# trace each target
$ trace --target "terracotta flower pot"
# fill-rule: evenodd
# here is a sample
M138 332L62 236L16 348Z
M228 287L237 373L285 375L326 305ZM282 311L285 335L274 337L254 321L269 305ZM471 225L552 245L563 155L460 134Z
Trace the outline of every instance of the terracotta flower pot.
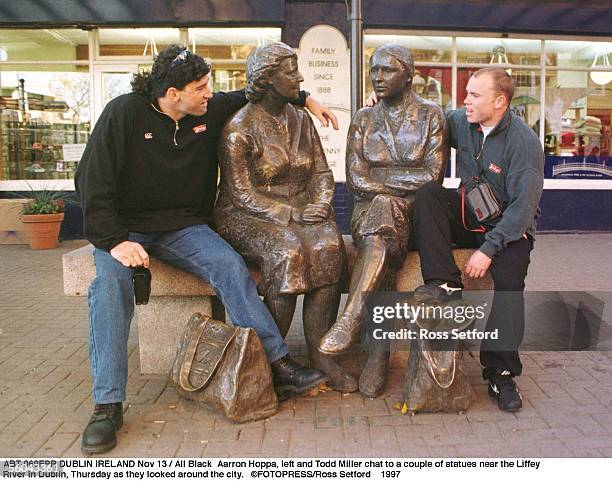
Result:
M64 213L57 213L55 214L39 214L21 215L21 219L24 224L27 238L31 249L52 249L58 247L58 240L61 224L64 218Z

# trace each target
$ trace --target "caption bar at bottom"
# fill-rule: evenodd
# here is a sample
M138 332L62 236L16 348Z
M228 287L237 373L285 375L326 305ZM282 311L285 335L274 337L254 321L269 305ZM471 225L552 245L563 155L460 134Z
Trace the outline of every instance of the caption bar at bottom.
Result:
M362 480L394 479L416 472L443 469L488 470L510 470L517 469L534 471L540 469L543 460L535 459L353 459L349 458L335 459L321 458L277 459L176 459L0 459L0 474L4 479L21 478L108 479L125 480L201 478L246 480L263 479L301 479L312 478Z

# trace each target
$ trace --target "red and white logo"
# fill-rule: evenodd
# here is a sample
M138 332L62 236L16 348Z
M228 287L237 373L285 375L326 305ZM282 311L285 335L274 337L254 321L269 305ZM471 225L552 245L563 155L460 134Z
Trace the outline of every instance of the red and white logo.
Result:
M203 132L207 130L207 126L206 124L203 124L193 127L193 130L196 134L199 133Z
M502 172L502 168L496 165L497 164L490 163L488 167L490 171L491 171L496 174L501 174Z

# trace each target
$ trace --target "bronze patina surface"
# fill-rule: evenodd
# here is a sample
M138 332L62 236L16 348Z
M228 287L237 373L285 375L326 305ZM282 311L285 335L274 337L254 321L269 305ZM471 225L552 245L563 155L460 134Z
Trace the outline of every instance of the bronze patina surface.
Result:
M300 82L304 80L298 69L297 57L293 49L281 42L255 49L247 61L247 96L250 102L229 120L223 131L219 155L221 174L220 192L214 212L216 229L248 262L261 270L262 278L259 289L283 336L287 334L295 309L297 295L304 294L304 329L311 364L329 374L331 387L345 392L356 391L357 383L332 358L317 351L319 341L336 317L340 296L340 282L346 268L344 246L331 205L334 191L334 180L312 120L305 110L288 103L298 98Z
M446 122L443 111L439 106L416 95L412 90L412 82L415 72L411 51L400 45L385 45L378 48L371 57L370 72L372 83L379 102L372 108L364 108L357 112L352 121L347 140L346 166L348 187L355 196L355 205L351 221L351 232L359 251L356 264L351 278L349 295L344 313L321 341L320 351L331 354L343 352L358 340L363 320L365 305L362 293L376 291L383 283L402 263L408 248L410 236L410 220L416 191L424 184L431 181L442 182L449 153ZM365 395L373 397L382 392L388 360L388 353L371 347L370 357L360 379L360 389Z

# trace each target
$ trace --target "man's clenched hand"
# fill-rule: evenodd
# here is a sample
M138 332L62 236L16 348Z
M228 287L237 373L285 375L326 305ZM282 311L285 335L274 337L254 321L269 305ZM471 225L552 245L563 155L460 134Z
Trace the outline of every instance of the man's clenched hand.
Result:
M124 241L110 250L111 255L125 266L128 267L136 267L143 266L148 269L149 265L149 256L142 246L138 243L130 241Z

